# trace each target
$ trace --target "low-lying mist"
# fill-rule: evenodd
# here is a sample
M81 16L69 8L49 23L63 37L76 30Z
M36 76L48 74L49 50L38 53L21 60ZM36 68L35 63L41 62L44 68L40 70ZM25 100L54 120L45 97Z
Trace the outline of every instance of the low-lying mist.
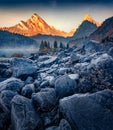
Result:
M39 51L39 48L35 47L31 46L33 47L25 48L27 47L23 47L9 48L0 48L0 57L9 57L7 58L11 57L15 57L18 56L16 57L24 56L28 56L32 53L35 53Z

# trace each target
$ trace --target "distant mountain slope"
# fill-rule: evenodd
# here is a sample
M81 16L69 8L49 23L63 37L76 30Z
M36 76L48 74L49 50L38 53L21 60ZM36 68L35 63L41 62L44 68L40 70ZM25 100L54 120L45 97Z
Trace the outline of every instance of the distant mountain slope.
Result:
M0 31L0 48L6 47L4 48L14 47L12 48L19 47L28 47L28 48L32 46L37 46L38 48L39 44L37 42L29 37L23 36L18 34L14 34L6 31Z
M90 34L91 34L95 31L97 30L98 26L100 26L100 24L93 19L90 15L85 15L85 18L84 16L83 21L74 34L73 38L75 39L84 38L90 36Z
M99 27L95 32L90 35L90 39L98 41L102 41L101 40L106 38L107 37L113 37L113 17L111 17L107 19L103 22L102 26Z
M54 27L47 24L39 15L35 13L35 14L32 15L30 19L29 18L26 22L24 21L20 21L20 23L14 26L10 27L5 27L0 29L1 30L5 30L10 32L19 34L27 36L34 36L38 34L52 35L61 36L67 37L68 36L72 36L74 34L73 30L70 32L69 33L55 29Z
M95 30L96 32L97 26L96 25L88 21L84 21L79 27L75 33L73 37L76 39L83 38L90 36L90 34L94 32Z

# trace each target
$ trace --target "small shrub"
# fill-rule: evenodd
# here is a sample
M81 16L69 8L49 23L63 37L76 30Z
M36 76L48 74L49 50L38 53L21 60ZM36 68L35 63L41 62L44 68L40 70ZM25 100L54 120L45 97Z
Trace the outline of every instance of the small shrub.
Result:
M24 56L22 53L15 53L11 55L11 57L15 57L20 58Z

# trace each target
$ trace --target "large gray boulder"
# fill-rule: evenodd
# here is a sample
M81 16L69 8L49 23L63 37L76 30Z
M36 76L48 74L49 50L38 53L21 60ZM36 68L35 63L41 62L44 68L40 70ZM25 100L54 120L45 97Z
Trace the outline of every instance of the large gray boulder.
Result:
M55 82L55 89L58 97L61 98L68 96L69 96L75 93L77 86L77 84L75 80L71 79L68 75L63 75L65 76L58 77Z
M9 124L10 126L11 114L11 101L13 98L17 93L10 90L3 90L0 94L0 130L8 130Z
M33 74L37 71L37 66L36 65L32 60L24 58L15 58L11 59L10 63L11 61L11 69L13 72L13 76L15 77L24 78L22 77L27 77Z
M33 130L37 129L42 130L42 123L40 118L38 112L36 112L31 102L31 100L26 98L22 96L16 95L18 96L15 96L12 100L11 118L12 128L14 130Z
M8 111L8 114L11 110L11 101L16 94L17 96L17 93L10 90L5 90L1 92L0 95L0 105L3 111L7 113Z
M11 77L13 78L10 78L2 82L0 82L0 92L4 90L10 90L16 92L20 92L20 91L24 85L23 81L20 80L16 78Z
M113 120L113 92L110 90L105 90L92 94L76 94L72 96L68 97L65 98L60 100L60 105L59 105L61 113L62 113L64 117L70 124L72 128L72 130L112 130L113 128L112 122Z
M91 63L82 70L80 74L81 80L80 78L80 83L78 87L78 91L81 92L85 93L86 92L90 92L90 91L92 92L100 90L107 89L105 88L113 89L113 62L113 58L107 54L105 54L107 53L103 54L97 57L92 58Z
M42 110L43 111L50 111L55 105L57 101L56 93L54 89L52 88L46 88L44 89L43 89L39 92L38 93L34 93L32 96L32 100L34 104L37 108Z

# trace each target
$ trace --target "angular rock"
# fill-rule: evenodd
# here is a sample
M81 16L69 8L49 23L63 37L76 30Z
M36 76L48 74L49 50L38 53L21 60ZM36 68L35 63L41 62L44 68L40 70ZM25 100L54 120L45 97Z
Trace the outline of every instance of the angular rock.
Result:
M32 93L36 92L35 91L34 84L28 84L26 85L25 85L22 89L21 95L27 97L27 98L31 98Z
M44 130L58 130L58 127L56 126L52 126L46 129Z
M45 87L49 86L49 81L43 81L40 85L41 88L45 88Z
M45 80L49 82L49 86L54 87L54 84L55 80L54 76L48 76L44 78L46 79Z
M32 60L23 58L15 58L11 59L11 65L12 67L11 68L13 72L13 75L14 77L23 78L27 77L33 74L37 71L37 66L36 65Z
M32 84L34 81L33 77L29 77L31 76L27 77L26 81L25 79L25 84Z
M79 80L79 74L70 74L68 75L71 79L75 80Z
M2 108L5 113L6 111L6 113L11 111L11 101L16 94L17 96L17 93L9 90L5 90L1 92L0 95L0 105Z
M54 89L52 88L47 88L43 89L39 92L38 93L34 93L32 96L32 100L36 108L37 108L43 111L50 111L55 105L57 101L56 93Z
M32 84L34 84L35 92L35 93L39 92L41 88L40 87L41 82L37 80L34 80L36 81Z
M4 70L8 69L8 65L5 63L0 63L0 75L3 71Z
M58 58L56 56L52 56L54 57L51 57L48 59L40 63L44 65L42 66L49 66L53 64L58 61Z
M17 95L19 96L15 96L12 101L11 117L12 128L15 130L33 130L37 129L42 130L43 126L40 118L38 112L36 112L32 104L30 99L24 98L26 97L21 96Z
M112 130L113 128L112 122L113 118L113 92L110 90L105 90L92 94L76 94L72 96L68 97L65 98L60 100L60 110L64 117L70 124L72 128L72 130L77 130L75 129L84 130Z
M70 76L67 75L63 75L65 76L62 76L56 79L55 84L55 89L58 97L61 98L68 96L69 96L75 93L77 86L77 85L76 81L68 77Z
M47 55L43 55L39 56L38 61L41 62L45 61L51 58L51 56L49 56L46 54Z
M62 51L58 53L58 58L60 59L66 57L66 55L64 51Z
M82 71L80 74L81 78L79 86L78 85L79 92L88 92L93 91L97 90L95 91L106 89L106 88L113 89L113 68L112 70L113 66L113 58L107 54L105 54L107 53L103 54L99 56L97 57L99 58L94 58L92 59L90 64L83 70Z
M7 70L3 70L3 72L1 74L2 77L5 78L10 78L12 76L12 72L11 69L5 69Z
M20 91L24 85L24 84L21 80L11 77L13 78L10 78L2 82L0 82L0 92L4 90L10 90L16 92L20 92Z
M60 121L60 122L58 130L72 130L70 125L67 120L63 119Z
M72 53L70 59L71 63L73 64L78 62L79 60L79 56L78 56L74 53Z
M38 59L39 55L38 53L32 53L29 59L34 60Z
M43 112L41 115L42 118L44 123L44 126L47 127L51 125L58 125L60 120L59 113L59 109L57 104L51 111L47 112Z
M70 69L68 68L60 68L58 73L59 75L63 75L69 72Z

